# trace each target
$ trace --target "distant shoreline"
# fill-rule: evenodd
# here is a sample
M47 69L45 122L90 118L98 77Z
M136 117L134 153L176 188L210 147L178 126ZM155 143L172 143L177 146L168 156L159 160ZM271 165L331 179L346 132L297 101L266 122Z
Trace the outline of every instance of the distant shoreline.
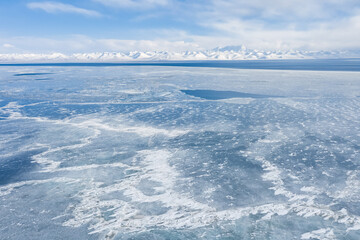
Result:
M50 63L52 62L44 63L0 63L0 67L21 66L39 66L62 67L95 67L130 66L158 66L181 67L198 67L221 68L246 69L281 70L293 70L326 71L353 71L357 72L360 71L360 58L344 58L340 59L287 59L265 60L216 60L170 61L144 61L114 62L66 62Z

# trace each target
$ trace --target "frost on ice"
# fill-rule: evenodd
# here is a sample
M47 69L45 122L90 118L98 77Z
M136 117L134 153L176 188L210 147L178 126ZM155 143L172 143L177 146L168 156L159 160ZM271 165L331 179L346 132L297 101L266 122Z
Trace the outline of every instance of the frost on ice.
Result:
M355 72L324 72L248 70L130 66L106 68L70 67L11 67L0 71L0 209L0 237L6 239L30 239L49 238L55 235L66 238L87 239L225 239L360 239L360 175L359 160L360 155L359 74ZM231 98L223 97L231 91Z

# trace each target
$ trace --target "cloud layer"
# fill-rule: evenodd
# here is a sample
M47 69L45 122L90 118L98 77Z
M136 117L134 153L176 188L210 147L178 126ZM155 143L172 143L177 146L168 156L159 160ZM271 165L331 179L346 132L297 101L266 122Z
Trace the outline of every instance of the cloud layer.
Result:
M114 7L119 8L125 8L140 9L144 9L155 8L161 6L167 6L170 2L170 0L95 0L93 1L98 2L106 6Z
M51 14L45 16L53 21L48 26L48 32L41 26L33 25L29 27L41 33L36 35L27 34L0 36L0 53L13 51L26 52L54 52L119 51L152 51L169 50L173 51L210 49L220 46L243 44L252 49L268 50L287 50L291 49L308 50L327 50L360 49L360 2L356 0L251 0L122 0L77 0L68 5L69 1L59 0L55 2L32 2L27 4L27 8L31 10L41 10ZM61 26L63 15L55 13L66 13L67 22L73 21L74 24ZM79 20L79 16L90 17L84 21ZM7 32L4 24L0 32ZM56 34L49 34L53 29L57 29ZM13 15L8 17L13 20Z
M80 35L75 36L69 36L66 38L58 39L34 37L20 37L9 39L0 39L0 53L46 53L59 52L68 54L75 53L100 52L109 52L116 51L120 52L139 51L179 51L196 50L200 49L199 45L195 43L191 43L179 40L180 41L159 40L161 39L153 40L128 40L105 38L98 39ZM4 42L12 42L13 45L8 44ZM29 51L26 49L32 49Z
M33 9L39 9L49 13L60 13L58 12L72 13L84 15L94 17L98 17L102 15L96 11L92 10L89 10L73 6L74 5L59 3L61 2L32 2L27 4L28 8Z

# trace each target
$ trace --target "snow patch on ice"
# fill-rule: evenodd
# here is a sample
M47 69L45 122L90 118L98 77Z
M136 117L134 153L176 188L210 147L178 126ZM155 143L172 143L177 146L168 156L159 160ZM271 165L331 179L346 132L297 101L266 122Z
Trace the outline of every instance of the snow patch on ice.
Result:
M15 189L30 185L37 185L52 182L57 183L61 183L70 184L79 182L81 180L71 178L59 177L57 178L51 178L43 180L33 180L23 181L5 185L0 187L0 196L4 196L9 194Z
M324 228L316 230L306 233L305 233L301 235L301 239L308 240L306 239L311 239L328 240L334 240L336 239L336 235L334 234L333 229L329 228Z

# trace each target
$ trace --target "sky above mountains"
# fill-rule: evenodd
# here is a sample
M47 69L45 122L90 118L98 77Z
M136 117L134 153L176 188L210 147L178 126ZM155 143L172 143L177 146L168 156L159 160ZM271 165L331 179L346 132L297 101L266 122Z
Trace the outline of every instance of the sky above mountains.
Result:
M68 0L48 1L4 0L0 2L0 53L43 53L60 52L65 53L88 52L117 51L124 52L137 50L142 51L177 51L210 49L218 46L235 45L243 44L249 48L265 50L285 50L290 49L313 50L339 50L360 49L360 0L219 0Z

